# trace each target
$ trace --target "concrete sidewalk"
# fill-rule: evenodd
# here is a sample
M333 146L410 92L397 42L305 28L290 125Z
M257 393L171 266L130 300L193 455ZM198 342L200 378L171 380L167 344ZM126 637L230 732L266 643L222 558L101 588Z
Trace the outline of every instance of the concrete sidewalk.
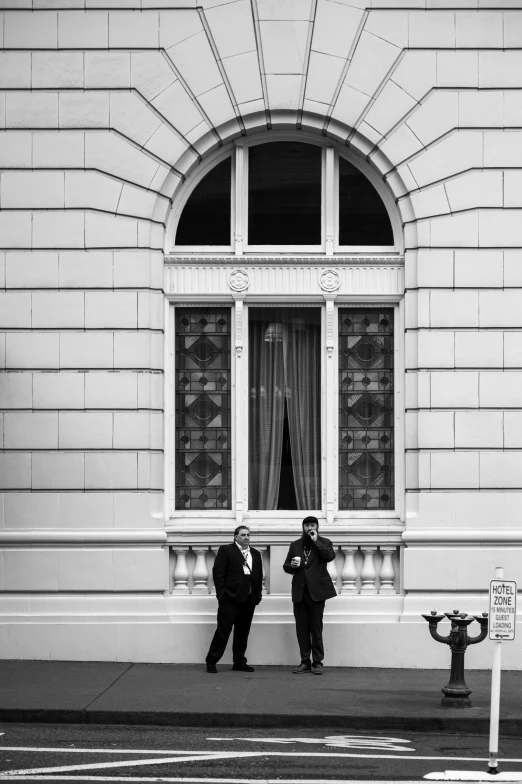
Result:
M250 727L330 727L347 730L364 729L405 729L421 731L456 731L486 733L489 728L490 672L470 671L465 678L472 693L473 708L464 710L442 708L440 688L447 683L449 672L437 670L325 668L324 676L293 675L290 667L258 666L252 674L232 671L230 665L219 665L217 675L207 674L203 665L14 661L0 661L0 720L10 722L57 722L191 726ZM522 736L522 671L502 673L501 733L511 736Z

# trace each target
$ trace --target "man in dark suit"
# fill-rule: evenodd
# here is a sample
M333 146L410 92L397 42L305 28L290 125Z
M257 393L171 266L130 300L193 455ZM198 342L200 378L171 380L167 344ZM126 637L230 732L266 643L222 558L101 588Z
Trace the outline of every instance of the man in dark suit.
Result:
M217 627L206 658L206 668L208 673L217 673L216 664L224 654L232 628L234 628L232 649L233 657L233 670L253 673L254 667L248 665L245 653L255 606L260 603L262 596L262 561L260 552L249 546L250 532L247 526L240 526L234 530L234 540L232 544L220 546L213 567L213 576L217 599L219 603L217 615Z
M302 520L303 533L301 538L291 543L283 568L285 572L293 575L292 584L292 598L298 643L300 648L301 664L293 670L294 674L312 673L319 675L323 675L323 666L324 650L322 633L325 601L337 595L326 566L327 563L335 559L335 553L331 541L318 535L319 524L316 517L310 516Z

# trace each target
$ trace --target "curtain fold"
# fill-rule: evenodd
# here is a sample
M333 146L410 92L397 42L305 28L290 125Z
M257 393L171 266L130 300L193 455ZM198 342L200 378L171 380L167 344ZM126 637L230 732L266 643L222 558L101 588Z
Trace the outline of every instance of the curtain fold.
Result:
M250 321L249 328L250 441L249 450L250 459L249 504L250 509L268 510L277 508L279 489L284 412L284 381L283 346L280 340L266 340L265 336L270 323L268 317Z
M287 327L284 331L284 353L285 387L288 413L293 473L298 510L315 510L321 508L320 487L320 366L319 362L320 342L320 333L319 326L313 323L306 323L302 317L288 318Z

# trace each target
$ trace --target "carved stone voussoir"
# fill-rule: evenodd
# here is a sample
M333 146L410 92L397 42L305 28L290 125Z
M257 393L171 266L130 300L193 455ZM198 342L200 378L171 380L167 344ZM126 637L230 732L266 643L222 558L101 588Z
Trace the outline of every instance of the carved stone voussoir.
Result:
M323 291L331 292L335 291L339 288L340 284L340 277L338 271L334 269L324 269L320 271L319 282L320 286Z
M236 268L231 271L229 277L229 285L232 290L239 292L246 290L250 284L250 279L246 269Z

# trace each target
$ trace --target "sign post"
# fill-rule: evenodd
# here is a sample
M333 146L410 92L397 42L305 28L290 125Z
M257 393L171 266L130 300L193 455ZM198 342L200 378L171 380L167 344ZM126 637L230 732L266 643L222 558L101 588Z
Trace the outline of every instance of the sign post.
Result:
M489 603L489 639L495 642L492 669L491 696L489 754L488 773L494 774L498 773L498 749L500 694L501 668L501 657L502 641L514 641L515 634L517 589L516 582L503 580L503 567L496 567L495 572L495 579L490 582Z

